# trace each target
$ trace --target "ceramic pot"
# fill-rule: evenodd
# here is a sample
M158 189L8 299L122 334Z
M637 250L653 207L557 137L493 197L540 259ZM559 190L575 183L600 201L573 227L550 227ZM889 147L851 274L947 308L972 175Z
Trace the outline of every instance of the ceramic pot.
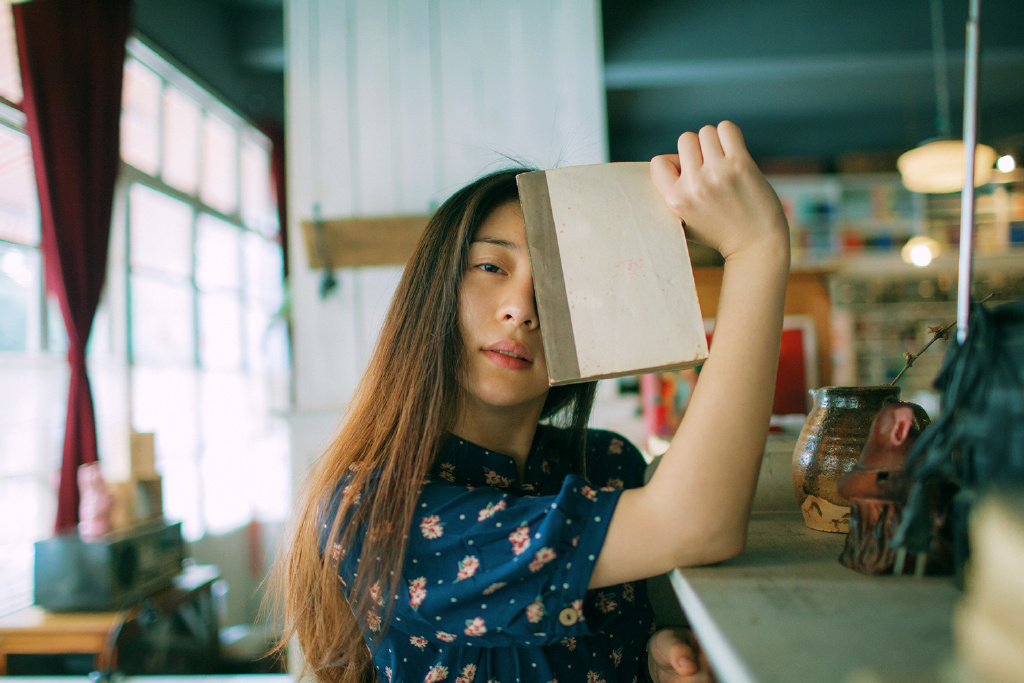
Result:
M808 527L816 530L846 533L849 527L850 502L837 494L835 483L855 465L869 437L873 420L886 402L899 400L900 387L885 385L868 387L840 386L825 387L809 391L815 403L802 428L794 450L792 478L794 493Z

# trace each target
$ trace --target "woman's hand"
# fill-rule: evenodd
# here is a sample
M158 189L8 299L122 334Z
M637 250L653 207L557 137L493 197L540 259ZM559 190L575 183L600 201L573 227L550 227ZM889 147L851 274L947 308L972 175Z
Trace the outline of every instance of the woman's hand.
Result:
M658 630L652 635L648 644L648 669L654 683L710 683L715 680L707 660L695 639L691 630L686 628L674 627Z
M716 249L728 260L746 249L785 248L788 253L788 225L777 196L750 156L739 127L728 121L724 121L717 126L704 126L698 133L686 132L678 138L678 154L656 156L651 162L652 180L670 207L683 221L688 235Z

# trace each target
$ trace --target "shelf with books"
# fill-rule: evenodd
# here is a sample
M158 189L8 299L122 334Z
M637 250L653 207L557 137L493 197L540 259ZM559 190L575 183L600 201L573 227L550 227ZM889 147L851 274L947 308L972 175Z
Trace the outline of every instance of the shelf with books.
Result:
M911 192L904 187L896 173L862 173L864 174L772 175L769 180L779 195L790 223L794 264L818 265L841 259L855 259L898 253L912 236L928 235L947 248L954 247L959 243L960 194L924 195ZM981 254L996 254L1024 247L1024 180L1015 180L1010 182L994 183L978 188L976 210L976 253Z
M929 327L948 324L956 320L957 274L957 253L947 252L924 268L907 265L895 255L843 260L835 267L830 283L832 342L834 377L836 383L860 385L882 384L892 380L903 366L903 354L906 349L916 354L930 338ZM975 258L972 289L974 300L990 297L989 304L1024 298L1024 249L1009 249L997 254L979 255ZM939 348L922 357L900 381L904 397L925 405L919 394L934 393L932 386L943 356L943 350Z
M977 254L996 254L1011 250L1024 248L1024 180L1000 184L990 184L977 189L975 209L975 246ZM960 226L960 194L953 193L941 195L928 195L925 199L926 233L941 243L954 246L959 244Z

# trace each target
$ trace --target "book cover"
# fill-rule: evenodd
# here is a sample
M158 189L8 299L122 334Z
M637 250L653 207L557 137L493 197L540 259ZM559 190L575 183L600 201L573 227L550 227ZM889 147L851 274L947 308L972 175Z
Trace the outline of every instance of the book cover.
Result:
M693 367L706 360L708 349L684 232L679 219L671 211L649 177L649 162L588 165L525 173L517 177L528 242L550 386L606 378Z

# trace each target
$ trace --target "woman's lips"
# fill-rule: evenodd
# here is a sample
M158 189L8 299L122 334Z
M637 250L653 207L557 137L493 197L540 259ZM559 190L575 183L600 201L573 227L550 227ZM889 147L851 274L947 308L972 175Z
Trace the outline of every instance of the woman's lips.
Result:
M529 348L524 344L511 340L504 340L483 349L484 353L494 363L500 367L516 370L526 369L533 365L532 358Z

